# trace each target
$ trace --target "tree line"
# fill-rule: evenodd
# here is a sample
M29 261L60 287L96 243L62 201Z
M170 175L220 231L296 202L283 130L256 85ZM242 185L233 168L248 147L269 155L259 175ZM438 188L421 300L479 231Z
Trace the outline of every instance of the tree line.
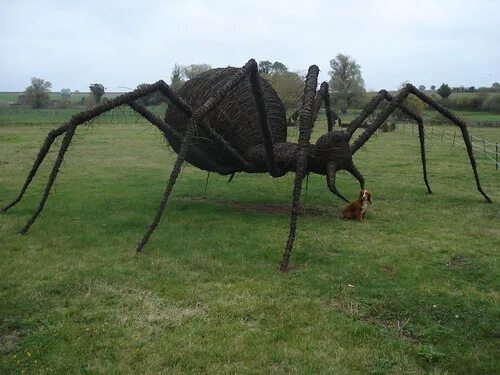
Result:
M332 105L339 113L346 113L349 108L360 108L369 100L362 75L360 65L351 56L344 54L338 54L334 59L330 60L329 83L331 94ZM430 86L431 94L436 93L443 104L453 109L462 110L477 110L500 111L500 83L496 82L489 88L461 87L451 87L444 82L437 89L435 85ZM305 77L303 72L290 70L283 62L263 60L258 63L259 72L263 78L269 81L281 99L288 114L299 108L302 97ZM20 104L26 104L34 108L46 108L49 104L49 95L52 83L39 78L32 78L31 84L20 96ZM175 63L170 76L170 87L177 92L185 82L208 70L213 69L211 65L203 64L179 65ZM82 104L93 106L101 103L105 94L105 87L99 83L89 84L90 95L82 100ZM160 104L164 99L161 93L153 93L139 100L143 105L150 106ZM61 90L60 106L70 106L71 90L66 88ZM418 114L422 112L426 107L410 97L406 99L406 104L413 108ZM418 85L419 90L426 90L425 85ZM466 93L475 93L468 95L452 95L456 93ZM137 86L139 88L148 84L144 83ZM488 93L499 93L491 95Z

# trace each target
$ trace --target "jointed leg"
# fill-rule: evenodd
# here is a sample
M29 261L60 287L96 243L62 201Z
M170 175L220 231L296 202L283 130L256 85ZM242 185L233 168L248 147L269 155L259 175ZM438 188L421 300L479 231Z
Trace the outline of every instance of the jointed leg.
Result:
M52 144L57 137L67 131L68 128L67 125L63 125L58 128L51 130L48 134L40 150L24 184L20 192L16 198L10 203L1 209L0 212L6 212L10 208L17 204L21 200L37 171L51 147Z
M98 116L103 113L121 105L147 95L157 90L162 84L166 85L163 81L159 81L154 84L148 86L117 97L103 104L86 111L80 113L73 116L70 121L64 124L58 128L50 131L45 140L42 146L23 186L17 197L9 204L2 209L3 213L20 201L37 172L39 167L46 156L52 144L57 137L69 131L73 128L73 133L77 126L90 120ZM32 216L32 222L23 229L24 234L29 228L29 227L39 214ZM69 141L62 153L63 156L69 144ZM57 175L58 166L55 175ZM46 198L42 200L45 202ZM43 208L43 204L40 206ZM54 182L52 181L50 185Z
M490 203L492 202L488 195L484 192L480 184L479 178L477 170L475 158L474 159L472 146L466 125L456 116L450 111L441 105L433 99L422 92L412 85L408 84L407 87L410 92L435 109L452 122L456 124L460 129L462 133L473 172L476 183L477 188L486 200Z
M412 110L405 105L400 103L399 107L405 114L413 119L417 123L419 135L421 154L421 158L423 174L424 181L427 188L429 194L432 194L427 175L426 161L425 148L425 136L424 132L423 119L412 111ZM390 94L386 92L385 99L390 102L394 99Z
M173 187L181 170L182 164L191 144L196 125L195 121L192 119L190 120L182 141L180 150L165 189L162 199L152 222L137 247L135 252L141 252L143 248L148 241L151 235L158 225Z
M336 165L333 163L329 163L327 166L327 183L330 190L341 199L348 203L351 203L337 190L336 185L336 175L338 170L337 169Z
M254 59L254 63L250 68L250 77L253 95L255 99L261 127L264 144L267 160L267 164L269 172L273 177L278 177L284 174L279 169L276 162L276 158L274 148L274 143L272 137L268 116L262 89L260 83L257 64Z
M74 125L69 128L64 137L56 160L55 162L43 195L38 207L21 231L21 234L26 234L29 229L43 209L53 184L57 176L61 163L73 137L76 129L76 125Z
M486 200L491 203L491 199L486 194L483 190L480 184L475 161L472 150L472 147L466 125L451 112L442 106L433 99L429 97L417 89L413 85L408 84L400 92L379 115L375 120L358 138L351 146L351 153L354 154L365 143L390 115L404 100L410 93L413 94L429 105L434 108L451 121L455 123L461 129L475 179L477 188ZM423 131L424 130L419 128L422 145Z
M300 118L300 122L296 171L293 193L293 198L291 210L291 214L290 229L281 264L279 270L283 272L287 270L295 236L302 184L302 182L307 172L307 150L311 135L312 127L311 116L312 114L319 70L317 66L313 65L309 69L306 80L304 91L304 96L303 105Z
M252 64L256 64L254 60L250 60L246 65L236 72L234 76L220 89L207 99L205 103L193 113L188 123L186 131L184 134L175 164L167 183L162 199L153 220L136 249L137 252L141 252L153 232L156 228L160 220L169 198L177 178L181 170L182 164L185 159L188 152L192 145L193 138L196 127L203 119L205 115L221 102L225 95L235 86L248 74Z
M430 187L427 175L426 163L425 146L425 138L423 122L421 120L417 122L419 135L420 144L421 152L421 156L423 175L424 181L427 188L429 194L432 194L432 191Z
M368 104L351 124L347 131L351 137L354 133L362 124L366 119L376 108L380 103L384 99L390 102L394 99L386 90L381 90L373 100ZM415 113L403 103L399 103L397 107L414 120L415 120L418 126L421 151L421 157L424 181L426 185L428 192L432 193L427 177L425 149L425 142L423 122L422 118Z
M327 82L323 82L321 85L316 97L313 111L312 120L312 127L314 127L314 123L318 115L322 102L325 108L327 120L328 128L328 132L332 132L335 120L339 118L335 112L331 110L330 105L329 87Z
M359 181L361 190L363 190L365 185L365 180L363 176L357 169L354 165L350 165L352 166L347 170Z

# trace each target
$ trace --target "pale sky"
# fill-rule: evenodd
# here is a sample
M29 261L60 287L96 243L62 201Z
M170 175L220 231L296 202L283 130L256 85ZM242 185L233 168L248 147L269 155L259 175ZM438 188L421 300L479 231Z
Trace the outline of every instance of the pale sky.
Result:
M173 64L207 63L213 66L242 66L248 59L281 61L292 70L305 72L311 63L321 67L320 80L327 80L330 60L340 53L351 55L360 65L367 89L396 88L403 80L428 87L446 82L453 86L488 86L500 80L500 0L383 0L377 1L357 0L345 1L329 0L299 1L269 0L224 1L170 0L115 1L111 0L57 1L0 0L0 91L22 91L34 76L50 81L56 93L63 87L87 92L89 83L101 83L110 91L127 91L123 87L134 88L142 82L151 83L163 78L169 84Z

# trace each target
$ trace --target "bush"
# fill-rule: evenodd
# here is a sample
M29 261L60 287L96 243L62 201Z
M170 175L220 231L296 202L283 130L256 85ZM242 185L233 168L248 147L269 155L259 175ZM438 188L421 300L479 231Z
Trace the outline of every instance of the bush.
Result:
M500 94L492 94L485 100L483 104L482 109L495 112L500 112Z

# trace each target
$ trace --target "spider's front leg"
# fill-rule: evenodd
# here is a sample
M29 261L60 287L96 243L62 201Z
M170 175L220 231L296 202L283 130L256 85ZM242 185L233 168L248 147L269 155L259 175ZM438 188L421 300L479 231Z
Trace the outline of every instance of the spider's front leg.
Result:
M389 102L389 105L379 114L375 120L356 140L351 147L352 155L368 141L368 140L375 132L386 120L394 111L399 106L401 106L405 98L411 93L435 109L452 122L459 127L462 133L467 152L473 172L477 189L490 204L492 202L488 195L483 190L480 183L475 160L469 135L466 125L456 116L450 111L437 102L432 98L428 96L409 83ZM419 135L421 139L421 145L423 145L423 127L419 126ZM425 158L423 155L423 160L425 163Z
M375 112L377 108L381 103L383 101L391 102L394 98L385 90L380 90L376 96L368 103L351 123L349 127L346 131L350 138L371 114ZM402 102L397 104L397 108L398 108L417 123L419 135L421 154L421 159L424 182L427 188L428 193L432 193L427 176L425 148L425 139L423 123L423 119Z

